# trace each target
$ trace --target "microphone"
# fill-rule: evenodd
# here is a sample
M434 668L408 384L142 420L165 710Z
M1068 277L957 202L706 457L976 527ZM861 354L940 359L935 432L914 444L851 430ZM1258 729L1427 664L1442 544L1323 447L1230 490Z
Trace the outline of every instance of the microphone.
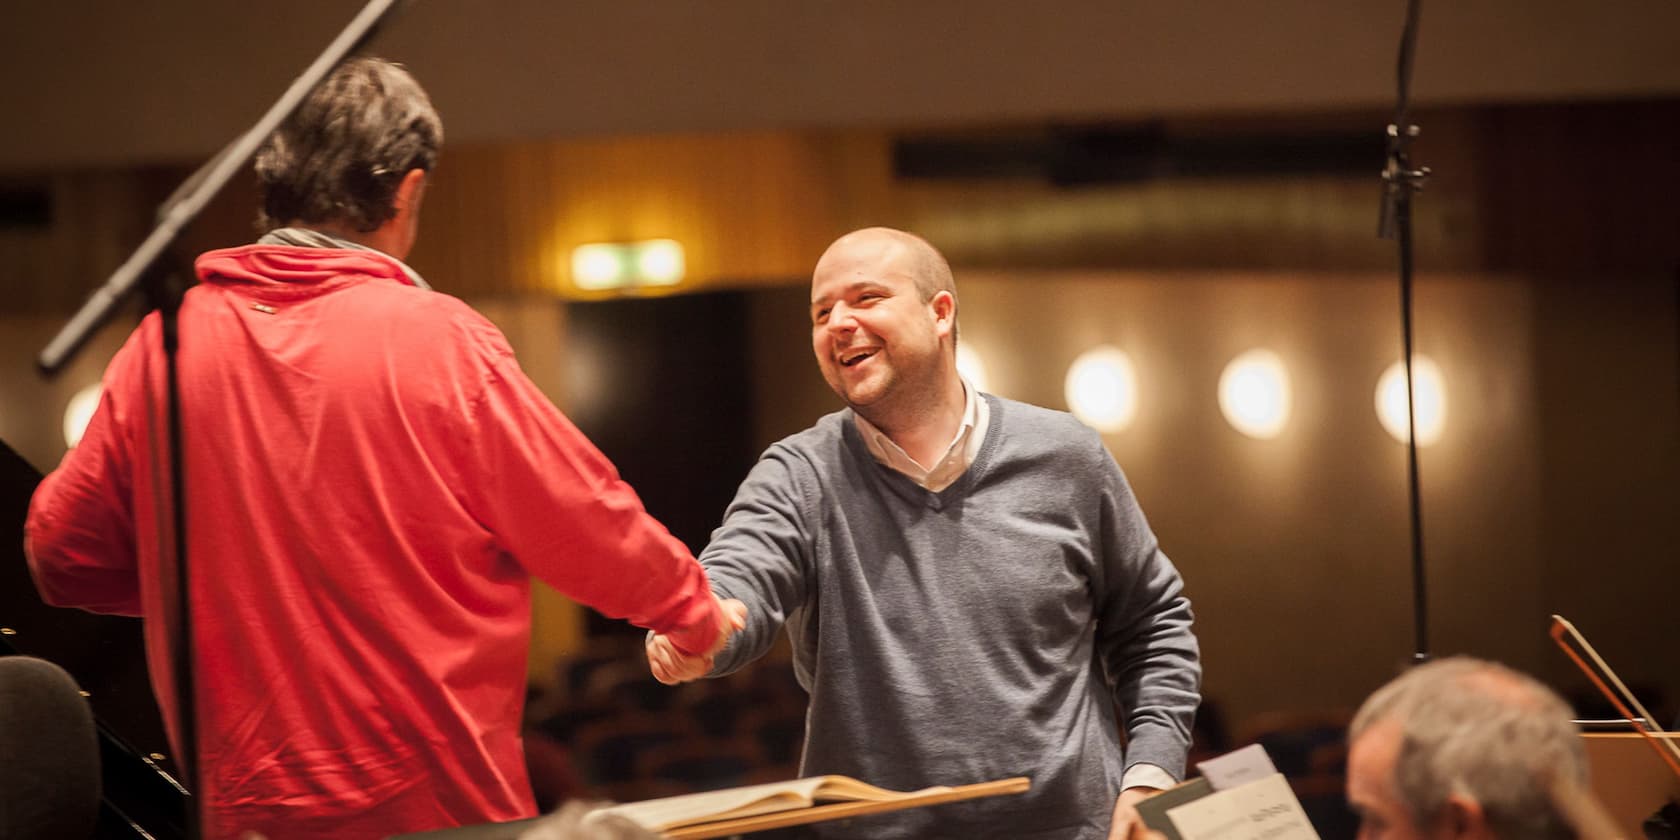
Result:
M27 840L76 840L92 837L98 817L100 797L100 762L94 722L90 706L69 674L52 662L25 656L0 656L0 757L0 837Z

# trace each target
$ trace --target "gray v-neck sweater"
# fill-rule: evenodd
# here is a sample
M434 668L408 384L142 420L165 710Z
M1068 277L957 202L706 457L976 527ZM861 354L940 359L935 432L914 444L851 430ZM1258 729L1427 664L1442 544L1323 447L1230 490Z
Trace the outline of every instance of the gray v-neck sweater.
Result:
M771 446L747 477L701 559L718 595L742 599L749 608L748 626L719 658L716 674L728 673L767 651L780 627L788 628L797 678L810 694L803 775L842 773L879 786L904 790L1025 775L1033 779L1030 793L886 814L817 826L822 837L1104 838L1124 767L1142 760L1176 773L1183 769L1201 673L1190 608L1177 571L1159 548L1126 481L1098 435L1066 414L987 395L992 417L978 454L964 476L941 492L930 492L872 458L848 409L824 417L811 428ZM1124 716L1127 746L1123 755L1114 704Z

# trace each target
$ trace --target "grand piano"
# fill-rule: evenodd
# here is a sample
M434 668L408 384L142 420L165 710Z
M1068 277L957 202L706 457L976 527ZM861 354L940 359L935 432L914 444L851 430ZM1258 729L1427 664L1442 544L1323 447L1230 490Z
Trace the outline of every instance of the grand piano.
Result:
M139 620L50 607L40 601L22 553L23 527L31 494L43 475L0 440L0 656L24 654L52 661L68 671L88 695L96 720L100 752L102 795L96 837L100 840L132 840L139 837L172 840L186 837L187 792L180 783L149 683Z

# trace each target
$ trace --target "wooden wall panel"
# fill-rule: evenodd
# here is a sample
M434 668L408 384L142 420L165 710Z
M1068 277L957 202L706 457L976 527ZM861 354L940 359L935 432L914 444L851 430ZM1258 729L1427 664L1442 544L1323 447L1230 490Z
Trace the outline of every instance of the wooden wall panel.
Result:
M630 138L568 143L538 143L447 149L428 192L414 264L455 294L543 293L587 301L614 295L578 289L571 279L570 254L578 244L672 238L684 244L688 277L680 286L648 291L653 294L775 283L806 275L823 248L855 219L881 217L878 206L888 201L885 135L764 134Z
M942 248L954 265L990 268L1178 268L1252 270L1394 270L1395 243L1377 238L1384 156L1377 142L1366 173L1322 172L1145 178L1136 181L1057 185L1045 178L983 179L900 179L892 183L912 227ZM1435 172L1413 207L1418 266L1432 270L1472 270L1484 266L1487 244L1480 181L1484 167L1500 164L1483 139L1484 129L1466 109L1416 112L1412 119L1425 130L1413 149L1414 160ZM1278 137L1347 136L1366 131L1378 138L1388 117L1374 112L1183 123L1187 136L1203 139L1224 135L1252 138L1258 146Z
M135 172L84 171L58 174L17 181L17 189L44 191L49 204L49 223L43 226L24 225L0 227L0 312L71 312L119 266L146 231L146 215L137 208L144 207L142 178Z
M530 293L584 301L613 295L579 291L570 278L570 253L580 243L670 237L685 245L689 276L682 285L645 294L804 283L818 254L838 234L870 223L904 226L930 237L961 268L1393 270L1394 245L1376 238L1380 159L1366 175L1184 178L1067 187L1025 178L913 179L894 176L890 130L675 135L448 146L428 190L414 265L441 289L467 298ZM1675 182L1675 164L1663 156L1680 104L1667 102L1420 112L1415 160L1436 170L1416 204L1419 270L1550 270L1673 265L1673 203L1663 201ZM68 311L114 268L147 230L156 204L191 170L185 167L85 172L40 175L54 198L50 227L0 229L5 307L11 311ZM232 185L182 238L183 254L250 241L255 191L247 176ZM1250 118L1231 128L1259 135L1308 131L1329 117ZM1384 120L1373 115L1329 115L1338 130Z

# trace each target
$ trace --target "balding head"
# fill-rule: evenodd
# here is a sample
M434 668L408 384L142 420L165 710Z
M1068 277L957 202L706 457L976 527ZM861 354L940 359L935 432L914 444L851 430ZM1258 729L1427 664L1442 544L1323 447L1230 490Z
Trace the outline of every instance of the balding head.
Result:
M819 259L813 274L818 275L842 262L872 263L876 265L893 265L911 279L922 302L928 302L941 291L950 292L954 300L956 294L953 275L946 259L931 243L919 236L893 228L878 226L852 231L835 240ZM957 330L954 322L950 339L954 347L957 338Z
M955 365L957 306L949 270L939 252L919 237L887 228L868 228L843 235L826 250L813 270L811 292L812 350L827 383L845 402L882 430L909 438L932 428L944 435L943 424L961 415L965 391Z

